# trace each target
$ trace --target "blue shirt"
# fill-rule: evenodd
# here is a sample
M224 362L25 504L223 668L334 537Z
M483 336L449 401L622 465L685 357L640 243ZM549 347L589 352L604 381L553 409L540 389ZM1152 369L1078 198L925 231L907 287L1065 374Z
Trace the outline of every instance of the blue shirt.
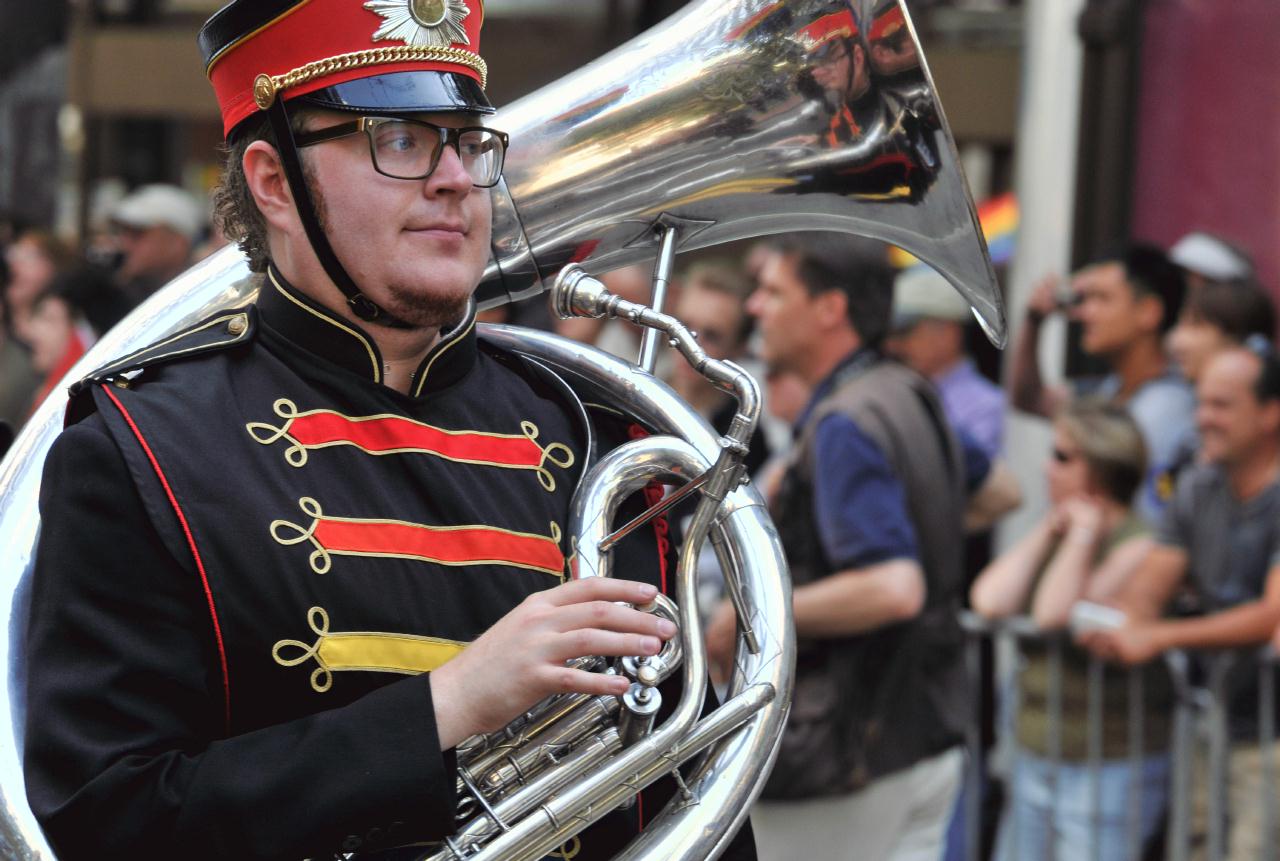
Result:
M1190 386L1176 371L1169 369L1164 374L1141 385L1124 404L1143 435L1148 455L1147 474L1135 500L1136 510L1151 524L1159 524L1172 491L1169 476L1176 471L1188 441L1195 438L1195 396ZM1075 384L1075 395L1118 402L1121 384L1119 376L1112 374L1102 378L1082 379Z
M826 559L838 570L864 567L900 558L919 560L917 537L908 512L905 489L877 444L848 416L835 412L824 417L814 431L814 495L818 531ZM838 365L818 386L797 424L797 432L804 428L818 403L825 399L843 379L879 359L872 351L857 351ZM969 487L973 487L985 477L990 464L980 447L964 434L960 435Z

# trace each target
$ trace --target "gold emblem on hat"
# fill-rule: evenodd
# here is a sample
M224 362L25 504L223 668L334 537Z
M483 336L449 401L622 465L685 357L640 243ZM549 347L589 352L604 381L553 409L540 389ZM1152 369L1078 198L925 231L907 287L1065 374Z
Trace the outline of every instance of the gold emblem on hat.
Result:
M269 75L259 73L254 83L254 94L255 102L260 109L265 110L271 107L275 99L277 90L275 83Z
M363 7L383 17L383 23L371 38L375 41L402 40L406 45L444 48L456 44L471 44L462 23L471 13L464 0L369 0Z

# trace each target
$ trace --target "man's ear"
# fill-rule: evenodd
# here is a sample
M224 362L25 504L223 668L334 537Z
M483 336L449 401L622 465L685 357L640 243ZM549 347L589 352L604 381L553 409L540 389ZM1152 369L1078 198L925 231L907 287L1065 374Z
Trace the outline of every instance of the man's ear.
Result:
M841 289L830 289L813 296L810 305L815 316L814 325L823 330L827 330L845 325L847 321L847 296Z
M278 230L289 232L299 224L293 199L280 157L274 146L265 141L256 140L247 147L243 157L242 165L247 185L268 225Z
M1280 400L1271 399L1264 402L1260 414L1260 422L1268 433L1273 436L1280 434Z
M1158 333L1164 316L1164 304L1159 298L1150 294L1143 294L1139 296L1136 309L1142 329Z

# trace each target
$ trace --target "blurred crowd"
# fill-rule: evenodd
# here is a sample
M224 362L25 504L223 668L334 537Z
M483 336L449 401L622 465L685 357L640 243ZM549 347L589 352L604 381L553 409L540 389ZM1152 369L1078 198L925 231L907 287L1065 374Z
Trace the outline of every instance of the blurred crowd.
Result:
M1018 753L998 815L993 858L1133 858L1125 832L1127 800L1139 794L1142 851L1157 854L1169 806L1169 683L1152 662L1166 652L1280 645L1280 362L1275 349L1276 308L1245 253L1209 233L1195 232L1168 248L1126 244L1073 273L1047 275L1030 294L1001 382L968 353L976 325L967 304L942 277L921 263L895 272L879 244L805 234L756 244L738 259L700 257L676 277L666 307L693 329L710 357L740 362L763 384L769 416L752 441L745 466L770 504L793 572L800 664L795 705L776 771L753 818L762 857L835 857L852 840L867 858L961 858L962 731L972 692L962 682L957 616L962 605L991 621L1026 616L1041 632L1065 631L1067 652L1053 693L1044 642L1028 641L1006 695L1018 703L1013 729ZM123 197L84 248L71 248L43 227L0 222L0 431L15 432L95 340L153 292L220 244L200 200L175 187L153 184ZM1085 730L1091 654L1118 668L1147 664L1141 769L1131 768L1127 674L1107 672L1100 775L1084 766L1091 746ZM1232 797L1249 798L1278 752L1257 745L1257 674L1244 672L1231 689ZM736 405L666 350L655 371L718 430L727 430ZM1013 474L1004 431L1009 408L1052 423L1041 474ZM1051 383L1042 367L1041 333L1055 316L1077 327L1079 353L1098 373ZM563 334L635 360L641 333L625 321L575 320L556 324ZM710 581L704 585L709 647L723 677L732 648L734 618ZM992 531L1037 482L1045 488L1050 507L1022 534L1004 533L998 553ZM1265 825L1241 805L1230 820L1230 858L1257 858ZM629 300L648 302L651 272L634 266L603 275L608 287ZM544 308L498 311L497 318L553 326ZM1061 726L1049 737L1050 700L1057 700ZM984 770L983 795L995 791Z
M1280 362L1274 348L1276 314L1269 291L1256 281L1249 255L1209 233L1195 231L1170 248L1125 244L1069 275L1049 274L1033 288L1001 381L983 374L967 350L975 323L967 305L941 276L921 264L894 273L875 247L804 237L758 244L739 261L700 262L683 273L670 307L695 330L711 356L736 360L760 376L772 422L753 446L747 465L770 503L792 569L800 653L791 722L773 775L752 817L762 857L964 858L960 732L973 692L955 686L959 650L945 615L963 604L990 622L1019 618L1066 644L1059 670L1050 670L1047 639L1023 638L1016 672L999 691L1006 708L1016 702L1009 743L1017 750L1002 787L983 769L981 807L993 811L982 858L1165 858L1164 832L1170 815L1172 686L1159 656L1280 644ZM1280 751L1259 746L1257 663L1242 661L1225 702L1230 740L1227 858L1264 858L1266 805L1278 802L1262 776L1280 765ZM1009 408L1050 422L1053 436L1040 474L1012 475L1003 431ZM1041 332L1054 316L1073 324L1082 360L1097 372L1050 384L1041 366ZM720 431L733 413L727 399L677 360L658 370ZM993 552L991 530L1037 482L1046 490L1049 509L1022 534L1004 534L1004 552ZM561 331L634 360L640 335L626 324L573 321ZM1105 659L1099 766L1089 767L1090 657ZM726 674L733 640L733 615L711 601L708 644ZM634 268L604 276L612 289L634 300L647 297L648 272ZM1135 768L1129 666L1142 666L1140 740Z
M220 245L217 232L209 228L205 205L195 196L176 186L158 184L142 186L111 205L91 236L79 247L62 239L45 226L25 224L0 215L0 452L30 415L96 340L151 294Z

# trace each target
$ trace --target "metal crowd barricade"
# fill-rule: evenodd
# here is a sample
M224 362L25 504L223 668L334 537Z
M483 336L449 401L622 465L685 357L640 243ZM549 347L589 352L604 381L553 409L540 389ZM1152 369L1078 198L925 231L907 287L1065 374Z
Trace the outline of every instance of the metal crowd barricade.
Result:
M1256 655L1261 789L1257 799L1260 827L1258 861L1279 861L1280 853L1276 838L1280 804L1276 726L1276 678L1280 671L1280 656L1270 647L1238 653L1224 652L1194 655L1176 650L1163 656L1172 692L1169 781L1164 820L1164 858L1173 861L1219 861L1227 858L1230 816L1247 812L1228 810L1231 744L1228 682L1233 664L1243 654ZM1044 760L1048 766L1051 799L1055 797L1062 764L1064 655L1070 635L1043 632L1026 616L991 622L969 611L963 611L959 619L965 635L965 665L971 692L981 689L980 649L984 638L997 642L997 655L1016 656L1012 667L997 668L996 690L1004 697L999 706L995 758L1007 764L1005 817L1012 808L1016 786L1012 777L1020 754L1015 730L1022 705L1019 698L1023 644L1041 642L1047 650L1047 734ZM1126 760L1132 789L1125 801L1125 857L1144 859L1143 812L1146 755L1146 679L1143 667L1127 670ZM1101 858L1102 794L1105 707L1104 662L1090 656L1087 663L1086 756L1084 762L1089 790L1090 830L1086 858ZM964 733L968 755L964 811L967 861L984 861L981 844L982 767L989 752L982 750L980 705L976 697ZM1196 760L1205 760L1208 779L1201 785L1205 798L1197 802ZM1017 859L1017 861L1058 861L1053 838L1048 840L1044 859ZM1050 804L1044 828L1053 837L1053 808ZM1013 845L1018 845L1016 816L1009 822Z

